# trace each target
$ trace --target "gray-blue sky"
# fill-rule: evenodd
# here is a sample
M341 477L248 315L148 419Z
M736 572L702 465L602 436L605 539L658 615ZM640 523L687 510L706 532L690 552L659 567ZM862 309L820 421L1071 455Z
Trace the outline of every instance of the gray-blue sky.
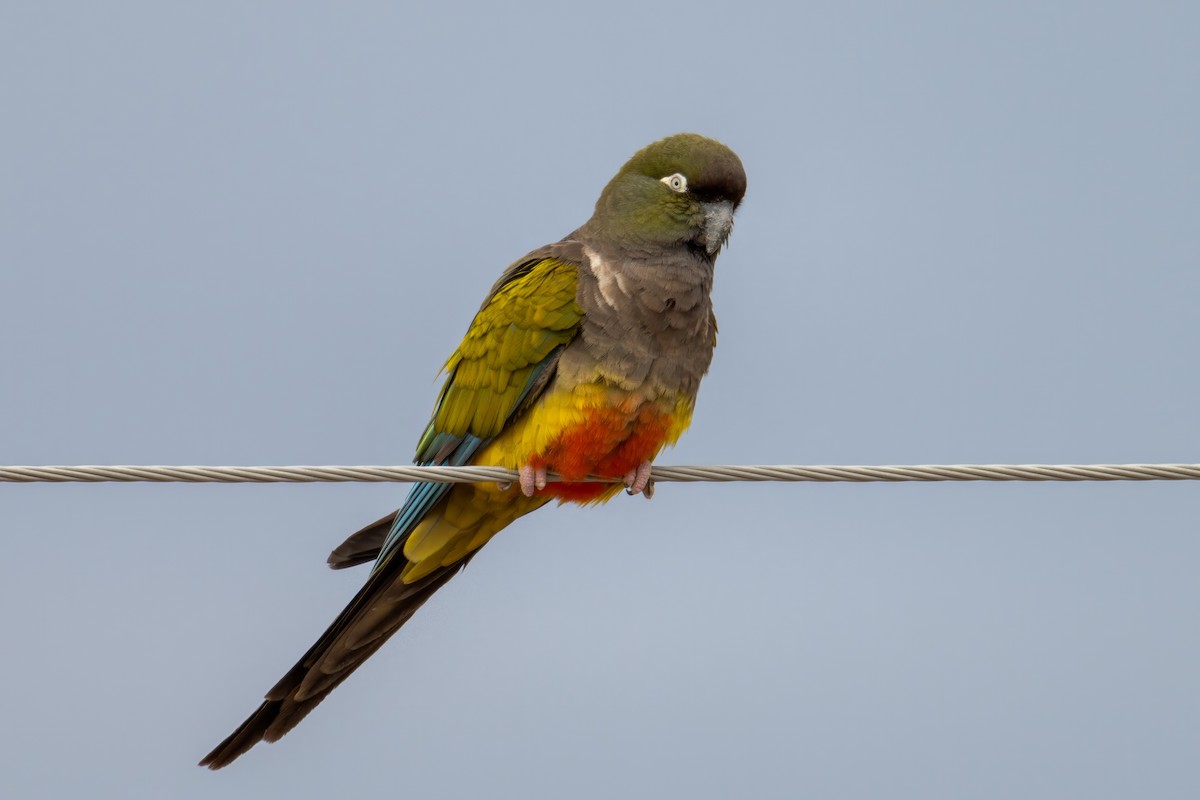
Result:
M23 4L0 10L0 415L0 463L406 463L428 414L438 370L494 277L515 257L578 226L609 176L638 146L689 129L726 140L745 161L751 186L717 281L721 341L690 432L665 463L1199 462L1196 304L1200 293L1200 14L1188 3L855 4L424 8L385 4ZM1199 486L1091 485L662 486L653 502L623 499L601 509L547 509L513 526L293 734L214 775L193 764L247 714L355 591L364 573L326 571L323 558L342 536L399 504L403 486L0 486L0 621L7 635L0 698L0 794L6 797L303 797L379 793L428 797L1195 797L1200 790Z

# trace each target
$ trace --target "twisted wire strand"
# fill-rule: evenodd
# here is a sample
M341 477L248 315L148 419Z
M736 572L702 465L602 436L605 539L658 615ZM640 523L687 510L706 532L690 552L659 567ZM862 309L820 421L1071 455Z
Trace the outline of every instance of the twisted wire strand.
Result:
M777 465L654 466L650 479L659 482L863 482L1028 481L1125 481L1200 480L1200 464L1092 464L1088 465L1004 464L974 465L944 465L819 466ZM51 482L313 483L326 482L435 482L442 483L487 482L507 483L518 479L514 471L498 467L396 466L179 466L80 465L74 466L0 466L0 482L22 483ZM607 479L587 479L614 482Z

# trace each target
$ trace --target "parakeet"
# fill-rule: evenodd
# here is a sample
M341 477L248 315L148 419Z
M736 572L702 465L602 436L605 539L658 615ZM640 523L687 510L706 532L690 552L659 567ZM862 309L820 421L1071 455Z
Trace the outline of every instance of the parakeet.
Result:
M517 470L520 479L509 485L415 483L401 508L350 536L328 559L334 569L375 561L365 585L297 664L270 690L257 710L199 763L214 769L225 767L261 740L278 741L399 629L430 596L454 576L501 528L550 501L588 503L605 502L625 487L629 494L648 492L651 461L689 426L699 385L710 364L718 332L711 301L715 259L731 232L734 214L746 191L746 176L738 155L717 141L694 134L680 134L657 141L637 152L604 187L590 219L573 233L518 260L495 283L445 367L447 377L414 458L418 464L493 465ZM587 475L613 479L622 483L582 482ZM563 479L548 483L547 472Z

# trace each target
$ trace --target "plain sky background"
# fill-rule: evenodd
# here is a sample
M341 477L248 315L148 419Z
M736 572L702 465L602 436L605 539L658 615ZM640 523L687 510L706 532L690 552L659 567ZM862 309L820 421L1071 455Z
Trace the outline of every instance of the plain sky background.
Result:
M722 139L743 157L750 189L716 278L721 340L689 434L660 463L810 463L1199 462L1200 12L1195 3L651 3L555 4L7 3L0 11L0 464L407 464L436 394L436 374L494 279L514 258L580 225L607 179L641 145L685 129ZM1197 798L1200 782L1200 484L672 485L598 509L546 509L512 526L292 734L214 775L194 763L245 717L358 588L366 569L330 573L323 560L344 535L399 505L406 486L0 485L0 795L6 798L481 797L518 798Z

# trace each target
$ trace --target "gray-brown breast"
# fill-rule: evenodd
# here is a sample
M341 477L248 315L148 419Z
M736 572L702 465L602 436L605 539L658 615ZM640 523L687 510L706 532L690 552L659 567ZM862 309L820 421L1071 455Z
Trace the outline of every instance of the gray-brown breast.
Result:
M627 390L649 389L667 394L680 394L694 397L712 358L716 337L716 325L711 302L713 262L681 252L649 259L635 254L602 252L593 246L583 246L577 299L585 313L580 336L565 352L559 366L560 377L565 371L585 380L598 369L608 382Z

